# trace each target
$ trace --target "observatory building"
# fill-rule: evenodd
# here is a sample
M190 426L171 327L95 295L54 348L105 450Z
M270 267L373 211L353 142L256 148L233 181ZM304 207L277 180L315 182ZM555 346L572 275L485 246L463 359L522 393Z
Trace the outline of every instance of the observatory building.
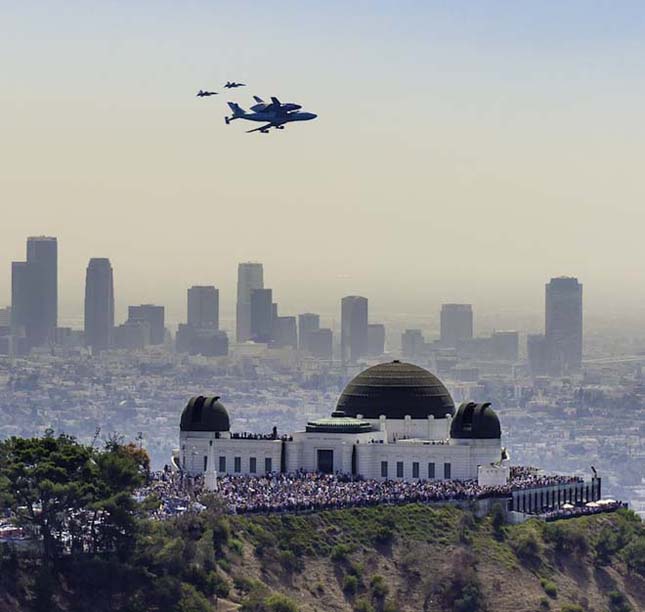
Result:
M229 413L218 397L193 397L182 412L180 426L180 447L173 454L173 467L190 475L253 474L260 475L270 472L293 472L299 470L310 472L341 473L369 479L432 480L479 480L480 484L504 484L508 478L508 460L502 458L500 421L489 403L462 403L457 409L445 385L430 372L413 364L393 361L368 368L351 380L343 391L331 416L309 421L304 430L280 437L275 430L268 434L231 433Z

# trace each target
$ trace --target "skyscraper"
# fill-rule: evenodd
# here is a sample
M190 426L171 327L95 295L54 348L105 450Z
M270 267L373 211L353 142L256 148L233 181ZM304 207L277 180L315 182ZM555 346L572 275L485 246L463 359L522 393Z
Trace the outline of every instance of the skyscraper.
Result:
M236 336L237 342L244 342L251 339L251 294L254 289L264 289L263 268L261 263L246 262L238 265L237 297L236 318Z
M402 356L406 359L414 359L419 357L424 353L425 345L425 340L421 330L417 329L406 329L403 333L401 339L401 344Z
M150 304L135 306L129 306L128 311L128 322L134 322L141 321L149 323L150 333L150 344L156 345L164 343L165 333L165 311L164 307Z
M318 359L331 362L333 354L333 333L331 329L325 328L318 328L320 329L308 331L308 350L312 356Z
M219 330L219 291L213 286L193 286L187 290L187 324L196 329L208 329Z
M341 357L343 363L353 363L367 355L368 343L368 302L367 298L359 296L347 296L341 299Z
M252 289L250 299L250 338L256 342L270 343L273 337L274 309L272 299L272 289Z
M26 261L24 262L12 262L12 275L11 282L12 286L11 307L11 324L12 334L18 336L25 336L29 322L30 312L30 298L29 267Z
M105 350L112 345L114 328L114 304L113 271L109 259L105 258L91 258L87 267L86 274L84 315L85 344L91 347L93 351Z
M472 306L469 304L443 304L441 308L440 319L440 341L443 346L448 347L457 347L458 342L464 340L469 340L473 338L473 317Z
M57 323L58 294L57 289L57 238L42 236L27 238L27 262L12 262L12 309L13 315L12 326L16 329L24 327L29 347L38 346L53 342Z
M310 351L308 341L310 332L318 330L320 327L320 317L318 314L310 313L305 313L298 315L298 346L301 351Z
M289 347L296 348L297 346L297 328L296 317L292 316L278 316L274 318L273 329L273 345L277 348Z
M565 374L577 371L581 368L583 335L582 292L582 286L575 277L559 277L551 279L545 286L545 335L549 353L552 371L557 374Z
M371 357L377 357L381 355L385 352L385 326L382 324L368 324L368 355Z

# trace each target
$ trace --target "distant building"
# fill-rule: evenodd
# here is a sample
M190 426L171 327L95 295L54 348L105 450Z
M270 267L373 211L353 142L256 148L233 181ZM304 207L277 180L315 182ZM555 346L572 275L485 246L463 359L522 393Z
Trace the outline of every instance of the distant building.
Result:
M368 324L368 355L371 357L377 357L383 355L385 351L385 326L382 324L376 324Z
M368 345L368 302L367 298L359 296L347 296L341 299L341 357L343 363L354 363L367 355Z
M443 346L448 347L456 347L459 342L465 340L473 339L473 318L472 305L468 304L443 304L441 308L440 319L440 341Z
M105 258L91 258L86 271L84 314L84 324L85 344L91 347L93 351L100 351L110 348L113 342L114 322L114 304L113 271L109 259Z
M128 311L128 321L144 321L149 324L150 334L149 343L155 345L163 344L165 339L165 310L163 306L148 304L134 306L129 306Z
M405 359L413 360L423 354L425 347L425 339L420 329L406 329L401 336L401 344L402 354Z
M550 354L551 368L553 373L566 374L580 370L582 361L583 327L582 296L582 286L575 277L559 277L551 279L545 286L545 334Z
M196 329L208 329L219 330L219 290L213 286L193 286L187 290L187 323Z
M273 330L274 310L271 289L255 289L251 291L250 310L251 319L250 338L256 342L267 343L271 342L273 335Z
M527 337L527 354L529 370L531 376L544 376L549 374L550 368L550 354L546 337L541 334L529 334Z
M298 315L298 348L302 351L309 351L309 336L310 332L317 331L320 327L320 317L318 314L310 313L305 313Z
M227 356L229 349L229 341L226 332L213 329L203 328L197 329L190 325L186 324L179 324L176 336L176 350L180 353L188 353L192 355L213 356Z
M278 316L274 318L273 329L273 346L280 348L288 347L297 348L297 326L296 317L292 316Z
M253 290L264 288L263 267L261 263L246 262L238 265L237 297L236 318L236 339L238 343L244 342L251 339L252 335L251 324L251 297Z
M151 327L149 322L145 320L135 319L130 319L123 324L114 328L114 343L116 348L131 350L141 350L151 343Z
M519 333L516 331L512 331L494 331L491 337L491 352L494 359L505 361L517 361L519 357Z
M333 333L331 329L325 328L319 328L319 329L308 332L308 352L314 357L322 361L331 361L333 356Z
M27 262L12 262L12 326L19 334L23 329L30 347L46 345L54 341L58 310L57 255L57 239L53 237L29 237L27 241Z
M7 307L3 308L0 308L0 328L10 328L11 324L11 307Z
M12 333L17 336L26 336L26 332L30 317L30 295L29 268L27 262L11 262L12 277L11 281L12 287L11 323Z

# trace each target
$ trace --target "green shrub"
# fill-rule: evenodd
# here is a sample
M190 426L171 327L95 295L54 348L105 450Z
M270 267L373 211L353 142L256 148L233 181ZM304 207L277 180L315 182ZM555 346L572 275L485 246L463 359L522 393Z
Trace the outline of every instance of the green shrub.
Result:
M621 592L617 591L612 591L608 594L609 602L609 612L632 612L632 608L629 604L625 596Z
M242 555L243 551L243 545L241 541L239 539L231 538L229 541L229 549L239 555Z
M363 597L355 601L354 608L354 612L374 612L374 608L370 601Z
M546 594L552 599L557 598L557 588L554 582L545 579L541 579L540 583Z
M230 567L230 562L227 558L222 558L217 560L217 565L223 570L227 572L230 572L231 566Z
M501 504L497 503L492 506L491 512L491 523L495 537L499 540L503 540L505 535L504 528L505 522L505 518L504 511Z
M561 607L561 612L584 612L584 609L578 604L566 604Z
M390 526L383 525L378 528L374 536L374 540L377 544L381 544L383 545L391 543L394 538L394 531Z
M338 562L346 560L352 551L352 547L347 544L342 543L334 546L331 551L330 556L331 560Z
M267 597L264 602L264 609L268 612L299 612L298 605L289 598L284 595L275 592Z
M353 595L357 592L359 584L358 578L354 575L349 574L344 576L343 584L342 588L344 593L349 596Z
M514 539L512 540L511 545L517 557L526 565L533 568L538 567L541 563L541 544L534 530L532 529L524 529L515 535Z
M362 576L364 571L364 565L359 562L351 562L347 570L349 574L356 576L359 580Z
M207 598L196 590L194 586L184 583L181 585L181 597L176 608L178 612L210 612L211 608L210 604Z
M383 610L383 612L400 612L400 609L398 605L394 602L390 600L389 600L384 603Z
M370 587L372 592L372 596L377 599L382 600L386 597L389 592L389 588L385 582L384 578L379 575L374 575L370 582Z
M302 571L304 565L302 559L298 558L292 551L288 550L282 550L278 555L278 560L280 564L286 571L291 573L294 572Z
M222 576L216 572L210 572L208 579L207 590L209 593L217 595L219 597L228 597L230 590L230 585L228 581Z
M545 535L548 540L553 542L555 550L560 553L569 554L575 554L582 556L588 552L588 543L586 535L583 529L578 523L568 522L557 522L546 525Z
M623 555L628 568L630 572L634 572L642 576L645 576L645 537L640 537L634 540L624 548Z
M550 602L548 598L543 596L540 600L540 608L543 610L549 610L550 608Z

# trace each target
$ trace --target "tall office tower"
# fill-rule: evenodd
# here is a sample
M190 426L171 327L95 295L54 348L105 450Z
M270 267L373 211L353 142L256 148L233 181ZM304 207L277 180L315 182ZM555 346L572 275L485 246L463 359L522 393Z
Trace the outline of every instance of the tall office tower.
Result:
M256 342L270 343L273 335L274 313L274 309L272 299L272 289L252 289L250 299L250 338Z
M333 354L333 333L331 329L327 328L319 328L319 329L308 332L308 350L313 357L325 361L331 361Z
M91 347L93 351L100 351L109 348L113 343L114 320L114 303L113 272L112 267L108 258L91 258L87 267L85 289L84 320L85 344Z
M441 308L440 319L440 341L443 346L455 348L459 341L472 339L473 335L473 317L472 306L469 304L443 304Z
M540 334L529 334L527 337L527 352L529 371L532 376L544 376L549 373L550 363L548 345L547 341L544 335Z
M236 336L237 342L244 342L251 339L251 294L253 290L264 288L263 271L263 267L261 263L246 262L238 265L237 297L236 318Z
M165 311L164 307L150 304L135 306L129 306L128 311L128 322L144 321L148 323L150 328L150 344L155 345L163 344L165 337Z
M196 329L208 329L219 330L219 290L213 286L193 286L187 290L187 324Z
M406 329L403 333L401 339L402 355L405 359L409 359L413 360L421 356L424 350L425 344L425 339L420 329Z
M273 337L273 343L276 348L290 347L295 348L297 347L297 326L296 317L292 316L278 316L274 318Z
M368 343L368 302L367 298L359 296L347 296L341 299L341 357L343 363L353 363L367 355Z
M41 236L27 238L27 262L12 262L12 309L14 313L12 325L16 331L24 327L29 347L40 346L54 342L57 320L58 301L57 288L57 238Z
M545 286L545 334L550 354L551 368L554 373L563 374L577 371L581 368L583 335L582 290L582 286L575 277L559 277L551 279Z
M381 355L385 352L385 326L382 324L368 324L368 355L372 357L377 357Z
M298 348L303 351L309 351L308 342L309 333L318 330L320 327L320 317L318 314L310 313L305 313L298 315Z
M12 334L18 336L26 336L26 332L30 316L30 296L29 267L27 262L12 262L11 297L11 322Z

